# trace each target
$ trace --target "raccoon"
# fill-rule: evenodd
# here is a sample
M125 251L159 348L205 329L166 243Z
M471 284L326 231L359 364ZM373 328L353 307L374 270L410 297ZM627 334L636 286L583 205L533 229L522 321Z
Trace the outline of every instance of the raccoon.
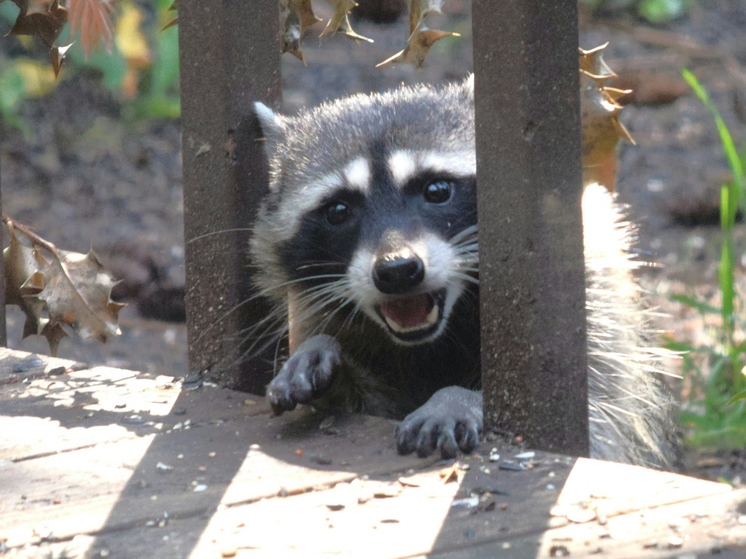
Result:
M395 432L398 451L426 456L438 450L445 458L474 450L482 432L479 353L480 349L475 131L473 77L462 83L439 87L419 85L368 95L356 95L327 103L292 118L278 115L261 103L255 104L270 165L270 192L258 211L251 242L257 288L276 302L278 314L289 308L291 355L267 388L267 397L277 415L302 403L333 412L361 412L400 420ZM670 470L676 458L674 403L657 373L656 350L647 347L648 321L633 272L640 265L629 255L633 232L611 194L596 184L586 189L583 200L587 303L590 445L592 457Z

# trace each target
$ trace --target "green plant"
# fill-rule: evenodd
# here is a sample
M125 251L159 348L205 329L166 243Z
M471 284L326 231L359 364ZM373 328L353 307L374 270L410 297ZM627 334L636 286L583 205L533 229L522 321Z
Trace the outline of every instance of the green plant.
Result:
M27 99L41 96L52 90L58 82L86 69L94 69L100 72L104 85L122 98L122 115L127 120L178 118L180 112L179 83L178 36L176 27L160 30L174 15L169 10L173 0L157 0L156 13L145 26L141 22L146 19L146 10L129 0L118 3L120 15L114 27L110 51L98 50L90 43L87 50L76 45L69 49L62 75L56 80L48 60L35 60L30 57L35 51L35 38L24 36L2 39L20 41L11 58L0 55L0 117L5 124L20 129L26 136L32 133L21 116L21 108ZM18 15L18 8L14 2L0 1L0 20L10 27ZM71 44L76 38L67 26L59 36L60 44Z
M720 446L743 446L746 442L746 380L743 373L744 363L742 356L746 350L746 340L736 340L744 330L743 305L736 291L734 273L737 263L734 239L734 230L738 210L746 207L744 172L746 165L744 154L739 154L731 134L717 108L703 86L689 70L683 69L682 74L697 96L713 116L733 178L721 187L720 221L721 229L721 256L718 271L721 305L717 307L691 297L676 295L671 298L699 311L704 324L713 315L719 316L720 322L713 335L715 344L696 346L669 341L668 348L684 353L683 373L691 385L689 406L682 414L683 422L695 427L695 433L688 441L693 444L716 444Z
M693 0L580 0L584 4L589 5L594 8L599 8L607 10L634 10L642 18L652 23L659 24L668 22L683 16L687 11Z

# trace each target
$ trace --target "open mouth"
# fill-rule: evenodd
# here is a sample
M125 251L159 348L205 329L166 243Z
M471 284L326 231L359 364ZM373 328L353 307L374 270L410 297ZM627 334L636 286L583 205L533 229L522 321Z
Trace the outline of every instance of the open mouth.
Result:
M381 303L376 309L378 313L394 336L404 341L417 341L428 337L436 331L442 319L446 290L442 289L435 292L398 297Z

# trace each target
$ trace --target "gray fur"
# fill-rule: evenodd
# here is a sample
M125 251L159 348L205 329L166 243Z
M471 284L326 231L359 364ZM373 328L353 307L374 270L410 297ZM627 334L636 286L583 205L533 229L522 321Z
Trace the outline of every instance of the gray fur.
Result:
M423 345L409 346L396 343L374 318L351 308L349 279L338 279L338 287L329 288L336 302L326 307L298 304L294 312L296 344L304 342L268 389L268 397L278 413L304 402L338 410L360 411L402 419L408 415L397 431L399 451L426 454L437 448L445 456L452 456L458 447L467 452L475 445L480 429L481 396L451 385L474 389L479 387L479 329L476 299L477 289L460 275L453 283L459 283L458 298L447 317L447 332ZM309 297L294 282L279 254L298 232L302 218L328 193L343 187L366 188L347 184L346 168L358 158L369 156L371 138L384 138L388 158L396 151L412 154L418 165L430 154L456 154L462 173L473 167L475 149L472 81L439 89L427 86L404 87L382 94L358 95L321 105L294 118L281 117L259 104L256 110L266 136L266 150L271 169L270 194L260 208L251 244L252 257L258 268L257 286L277 303L276 317L283 317L289 300L302 301ZM632 229L623 219L621 208L604 188L595 185L588 188L583 203L586 246L589 388L589 410L592 456L615 461L672 469L677 455L674 402L660 378L657 362L663 352L648 347L649 315L642 309L641 292L632 274L639 265L630 255ZM324 390L309 389L308 380L319 372L309 369L294 374L299 362L325 363ZM294 394L288 387L294 383L304 386ZM303 347L312 347L314 354L305 355Z

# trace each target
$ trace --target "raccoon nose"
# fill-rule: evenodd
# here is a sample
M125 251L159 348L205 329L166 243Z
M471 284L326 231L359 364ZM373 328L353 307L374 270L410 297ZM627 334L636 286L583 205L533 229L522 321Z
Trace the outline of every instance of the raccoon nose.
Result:
M392 259L379 259L374 266L372 272L374 283L377 289L385 294L401 294L406 293L418 286L423 280L425 276L424 262L417 256L413 255L406 257L400 257Z

